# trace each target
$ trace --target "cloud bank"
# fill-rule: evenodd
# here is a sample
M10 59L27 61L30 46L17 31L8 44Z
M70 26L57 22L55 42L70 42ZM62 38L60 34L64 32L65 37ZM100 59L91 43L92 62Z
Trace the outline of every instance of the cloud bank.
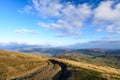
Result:
M91 41L87 43L79 43L68 46L70 48L80 49L89 48L95 48L108 49L120 49L120 41L108 41L102 40L99 40L95 41Z

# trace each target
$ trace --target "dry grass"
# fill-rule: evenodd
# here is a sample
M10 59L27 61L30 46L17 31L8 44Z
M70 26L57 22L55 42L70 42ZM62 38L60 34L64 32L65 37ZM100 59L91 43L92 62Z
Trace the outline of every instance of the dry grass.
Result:
M62 59L54 59L60 62L62 62L71 66L75 66L75 67L87 69L99 72L102 74L101 76L108 79L109 80L120 80L120 69L117 69L106 66L100 66L92 64L85 63L83 62L79 62L70 60Z
M4 80L18 77L24 76L24 75L32 73L38 70L39 69L43 70L43 72L38 75L37 73L38 77L42 75L41 74L45 75L45 77L47 76L52 78L55 75L61 70L61 67L59 65L51 63L49 64L47 63L51 61L48 61L49 59L43 56L42 56L35 54L25 54L13 52L8 51L0 50L0 80ZM70 66L71 67L76 67L82 69L91 70L101 73L101 75L100 76L108 79L109 80L120 80L120 69L117 69L106 66L100 66L93 64L91 64L83 62L79 62L71 60L63 59L54 58L52 59L66 64ZM51 69L48 69L49 68Z
M5 50L0 50L0 80L3 79L8 79L16 77L19 77L33 72L46 65L47 65L47 62L45 61L48 59L43 56L38 55L36 54L37 55L31 54L25 54L13 52L3 51Z

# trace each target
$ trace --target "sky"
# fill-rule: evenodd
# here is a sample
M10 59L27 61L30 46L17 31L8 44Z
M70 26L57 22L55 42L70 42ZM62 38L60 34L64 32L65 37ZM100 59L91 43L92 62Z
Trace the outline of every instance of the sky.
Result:
M112 41L110 42L120 41L120 0L1 0L0 3L0 43L10 43L14 42L21 43L45 45L67 45L79 43L85 43L93 41L104 41L102 42Z

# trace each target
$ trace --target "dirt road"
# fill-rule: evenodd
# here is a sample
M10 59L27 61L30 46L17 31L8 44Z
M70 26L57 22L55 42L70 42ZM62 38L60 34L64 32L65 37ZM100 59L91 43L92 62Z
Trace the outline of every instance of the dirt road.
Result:
M50 59L49 61L48 59L47 65L38 70L33 73L26 75L25 76L13 79L11 80L67 80L67 78L66 74L68 74L67 71L67 67L66 69L67 66L65 64L52 59Z

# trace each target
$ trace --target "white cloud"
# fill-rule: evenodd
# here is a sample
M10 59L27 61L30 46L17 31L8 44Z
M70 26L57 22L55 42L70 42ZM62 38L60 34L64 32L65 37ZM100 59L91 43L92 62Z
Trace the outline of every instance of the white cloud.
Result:
M113 31L113 26L111 24L110 26L106 26L108 27L106 28L108 32L112 33Z
M107 32L112 33L120 33L120 3L119 3L115 5L114 4L113 5L114 1L105 1L107 2L103 2L94 10L95 22L96 20L98 25L99 23L99 25L103 23L106 28Z
M114 19L115 17L114 13L111 6L112 6L113 2L114 1L109 1L105 2L103 2L99 5L100 6L95 9L95 18L98 19L102 20L103 22L103 20L108 21L110 21ZM111 17L111 15L112 15L112 16Z
M33 14L33 7L29 5L26 5L24 8L24 12L25 12L29 14Z
M39 13L40 14L44 14L42 15L54 17L57 16L57 17L61 15L59 11L62 9L63 5L59 3L59 0L32 0L33 3L35 8Z
M100 28L95 30L97 31L95 32L100 32L104 31Z
M119 35L120 31L120 25L119 27L115 27L111 25L106 27L107 31L107 32L112 33L118 33Z
M62 3L60 0L32 0L33 5L29 6L25 6L24 11L27 13L32 12L32 9L35 9L41 18L42 18L46 19L46 21L42 21L40 20L37 24L41 27L43 27L57 32L60 33L55 36L74 35L80 35L82 33L82 29L91 29L84 25L88 24L86 25L91 25L91 22L94 21L94 24L92 25L96 25L97 23L98 28L94 30L96 30L96 32L102 32L104 30L109 33L115 33L119 34L120 32L120 3L114 4L114 1L102 1L96 8L92 9L91 6L86 3L82 4L80 4L76 5L69 2ZM92 26L91 28L93 28ZM89 21L90 20L92 21ZM87 28L84 28L85 27Z
M34 10L32 6L28 5L25 5L23 9L17 11L21 14L25 13L29 14L33 14L32 15L34 14Z
M68 36L68 34L56 34L56 37L64 37Z
M44 15L46 17L51 19L52 18L57 18L57 20L52 19L54 20L51 22L38 22L39 26L41 26L47 28L51 30L54 30L60 32L62 33L60 34L75 35L81 34L81 29L83 28L84 24L85 21L89 18L92 13L90 6L89 6L86 4L82 4L77 6L70 3L67 3L63 4L59 2L61 1L57 0L43 0L45 1L37 0L32 0L34 5L34 6L39 13L40 14Z
M46 28L52 30L56 31L61 32L62 36L63 34L66 35L77 35L81 34L80 29L82 27L82 23L78 22L80 23L76 24L78 23L74 24L74 22L70 23L67 22L62 20L59 20L55 23L49 23L39 22L38 25ZM74 25L76 26L73 26Z
M14 32L22 34L25 33L38 33L38 31L37 30L33 30L23 29L18 29Z

